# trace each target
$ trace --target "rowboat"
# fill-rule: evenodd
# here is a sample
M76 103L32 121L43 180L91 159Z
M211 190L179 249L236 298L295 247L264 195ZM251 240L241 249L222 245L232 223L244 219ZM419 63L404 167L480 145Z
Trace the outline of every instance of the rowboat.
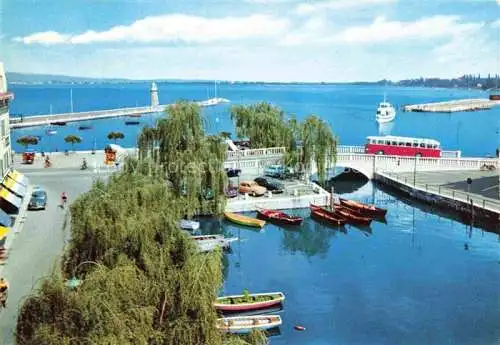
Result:
M256 315L252 316L242 316L222 318L218 319L216 325L217 329L225 332L239 334L244 334L249 333L253 330L269 330L280 326L282 323L281 317L278 315Z
M335 213L347 220L347 223L354 224L362 225L366 225L367 226L371 224L372 218L368 217L361 216L350 210L349 209L342 206L335 206Z
M200 223L196 221L188 220L184 219L179 222L179 227L186 230L191 230L191 231L199 229L200 225Z
M321 209L326 212L331 216L338 218L344 219L346 223L362 225L369 225L373 219L361 216L354 214L347 209L341 206L336 206L334 211L316 205L310 204L311 209Z
M322 222L324 222L330 225L338 226L342 226L346 223L345 219L336 215L329 211L324 209L321 207L313 205L310 206L311 212L311 217L316 220Z
M387 209L379 208L373 205L365 204L353 200L349 200L340 198L340 204L345 207L354 211L356 211L365 216L379 217L383 217L387 214Z
M198 247L201 252L207 252L212 251L219 247L225 250L229 250L231 242L235 241L239 238L226 238L220 235L198 235L190 237L197 243Z
M217 310L227 312L248 311L269 308L281 304L285 299L283 292L273 292L271 293L263 293L244 295L235 295L218 297L214 305Z
M269 220L269 221L285 225L299 225L305 220L301 217L296 216L292 216L280 211L268 209L260 209L256 211L259 218Z
M224 212L224 214L225 218L237 224L246 226L263 228L266 222L265 221L250 217L241 215L235 213L229 212Z

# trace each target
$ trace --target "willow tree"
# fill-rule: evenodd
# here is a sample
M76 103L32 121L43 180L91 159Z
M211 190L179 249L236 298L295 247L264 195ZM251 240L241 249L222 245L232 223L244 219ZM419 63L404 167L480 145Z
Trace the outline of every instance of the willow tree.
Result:
M277 107L265 102L247 106L241 105L233 106L231 110L231 118L236 126L237 137L249 137L251 148L273 147L286 146L290 137L290 132L285 119L285 115L283 111Z
M96 182L90 191L77 199L71 206L71 239L63 261L62 277L54 276L43 283L39 291L27 299L22 308L18 320L16 338L18 344L107 344L191 345L202 344L243 343L238 340L225 337L215 327L218 316L213 305L222 282L221 252L203 254L199 253L195 244L177 227L180 200L165 184L162 178L125 171L111 177L108 183ZM76 290L71 291L64 287L62 281L74 276L84 281Z
M328 123L313 115L309 115L301 125L301 134L302 144L299 163L302 169L307 172L311 172L312 164L316 164L318 176L320 183L325 183L327 176L327 170L333 166L336 160L337 139L333 134L331 128Z
M313 115L308 116L301 124L293 115L285 119L284 111L267 103L259 103L254 105L233 107L231 116L239 137L248 137L252 148L258 148L282 146L286 148L284 160L285 165L305 173L311 172L312 164L316 164L320 183L324 183L327 176L327 171L334 163L336 159L336 151L337 139L334 135L328 123Z
M204 124L200 108L197 104L183 101L167 107L167 117L159 120L153 129L144 129L138 139L139 153L140 158L153 157L156 164L161 166L164 171L166 178L172 186L175 194L181 198L187 215L191 217L194 213L205 214L219 213L223 210L225 203L224 188L226 176L224 172L223 165L227 148L221 136L205 136Z

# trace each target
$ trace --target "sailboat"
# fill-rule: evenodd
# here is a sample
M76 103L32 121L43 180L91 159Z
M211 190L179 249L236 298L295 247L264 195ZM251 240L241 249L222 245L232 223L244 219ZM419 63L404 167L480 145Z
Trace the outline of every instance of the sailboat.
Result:
M386 101L386 96L384 92L384 101L380 103L377 109L376 116L376 120L379 124L393 121L396 115L396 112L394 107L390 103Z
M200 102L200 106L213 106L217 105L221 103L227 103L231 102L227 99L217 97L217 81L214 81L215 97L213 98L211 98L205 101Z
M57 134L57 132L51 125L48 118L47 118L46 122L47 124L45 130L46 135L53 135ZM52 105L50 105L50 114L52 114Z

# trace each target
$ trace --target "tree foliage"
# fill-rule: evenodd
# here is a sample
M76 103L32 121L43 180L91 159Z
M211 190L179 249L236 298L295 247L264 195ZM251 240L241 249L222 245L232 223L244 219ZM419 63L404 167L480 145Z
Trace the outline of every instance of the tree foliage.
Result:
M221 252L199 253L196 245L177 225L179 219L188 212L195 213L200 205L174 188L192 180L199 184L193 189L200 191L203 185L214 186L222 171L221 165L209 166L197 174L179 173L180 178L164 168L163 163L170 159L182 163L207 157L220 164L225 156L219 137L203 137L198 109L188 104L179 104L166 121L162 121L155 129L145 129L141 134L142 160L127 159L123 169L110 177L107 183L96 181L88 192L80 196L71 206L71 239L63 257L61 272L46 279L35 293L27 298L20 311L16 331L16 343L22 345L86 345L91 344L114 345L193 345L198 344L253 345L266 343L265 337L259 332L240 338L224 335L215 326L218 316L213 306L222 282L222 267ZM84 282L75 289L68 288L64 282L74 276ZM177 140L177 147L168 138L169 133ZM155 144L160 145L155 155ZM170 180L166 182L165 171Z
M334 163L336 159L336 153L337 139L334 135L328 123L313 115L309 115L301 124L293 115L286 119L284 112L280 109L267 103L259 103L255 105L245 106L239 105L233 107L231 117L236 127L237 135L241 137L248 137L252 148L273 147L286 146L285 165L303 172L310 172L313 162L316 166L320 183L324 183L327 176L327 171Z
M158 121L154 128L145 128L138 137L139 158L143 160L148 158L153 160L154 164L161 166L166 177L172 186L174 191L186 207L186 214L190 216L194 213L203 214L219 214L224 210L225 202L224 187L226 183L226 175L223 168L223 164L225 160L227 148L222 136L205 136L204 125L199 106L194 103L184 102L180 102L167 108L167 117ZM208 194L214 195L208 199Z
M74 149L74 145L80 143L81 143L82 139L81 137L74 135L67 135L64 139L65 142L71 144L73 151Z
M117 139L118 140L124 139L125 136L124 135L122 132L112 131L108 133L107 137L109 140L113 140L116 144Z
M23 137L19 137L16 141L18 144L22 145L26 148L30 145L37 145L39 141L37 137L33 136L21 136Z

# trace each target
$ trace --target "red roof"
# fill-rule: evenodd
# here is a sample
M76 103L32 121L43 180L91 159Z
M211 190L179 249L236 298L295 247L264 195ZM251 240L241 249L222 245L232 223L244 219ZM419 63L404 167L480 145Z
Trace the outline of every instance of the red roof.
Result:
M14 99L14 94L11 92L0 92L0 100L5 100Z

